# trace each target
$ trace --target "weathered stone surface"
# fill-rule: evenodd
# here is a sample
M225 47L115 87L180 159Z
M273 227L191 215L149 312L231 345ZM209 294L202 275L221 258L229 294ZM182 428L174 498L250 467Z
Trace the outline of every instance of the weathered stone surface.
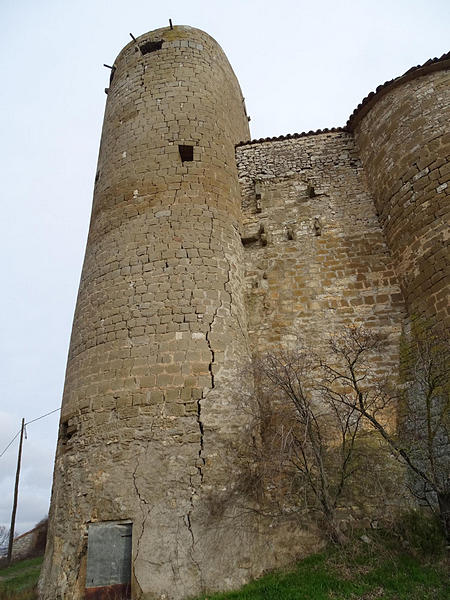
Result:
M367 178L369 188L373 196L391 253L409 314L422 317L450 327L449 233L450 207L448 182L449 178L450 136L449 125L450 101L450 71L447 69L423 74L393 89L377 102L369 112L355 126L354 132Z
M235 526L211 522L203 499L225 480L232 482L233 467L227 460L226 439L245 427L230 401L229 384L248 352L244 296L242 247L239 234L240 196L234 153L235 144L249 135L240 87L220 47L206 34L188 27L158 30L137 40L137 44L163 39L162 49L142 55L131 42L117 58L108 96L98 166L91 223L69 353L52 501L51 534L41 586L41 598L82 598L85 586L86 536L88 523L126 519L133 521L133 593L137 598L143 593L181 597L198 593L205 587L238 585L261 567L234 569L236 559L245 563L254 543L252 534L236 539ZM193 161L181 161L179 145L193 145ZM218 567L229 579L216 582Z
M31 530L13 539L12 558L14 560L20 560L41 554L45 547L47 532L47 521L41 521L38 525Z
M353 138L349 133L339 132L237 147L237 157L242 189L245 236L264 227L268 241L264 244L257 242L245 246L247 295L250 337L253 349L262 350L282 344L294 343L298 333L313 345L324 346L330 334L350 324L366 325L386 334L391 341L390 352L384 358L383 367L387 372L396 368L398 336L404 313L403 301L389 251L370 195L366 186L361 164ZM260 190L259 208L256 207L254 187L256 181Z
M448 315L448 256L443 242L449 239L446 221L448 183L448 72L438 68L397 85L352 120L352 128L239 145L250 136L240 87L220 47L207 34L187 26L152 31L126 46L115 61L107 99L89 235L71 339L54 476L49 537L40 586L41 600L79 600L85 596L88 526L104 521L132 523L131 597L181 599L209 590L234 588L267 569L286 564L323 543L314 524L263 519L241 485L244 474L234 458L244 457L251 441L245 412L239 409L233 390L247 384L238 373L254 352L294 343L297 332L323 350L329 335L350 324L362 324L387 335L387 352L375 358L378 375L396 372L398 357L398 338L404 318L421 311L444 320ZM384 499L377 499L377 511L385 510Z

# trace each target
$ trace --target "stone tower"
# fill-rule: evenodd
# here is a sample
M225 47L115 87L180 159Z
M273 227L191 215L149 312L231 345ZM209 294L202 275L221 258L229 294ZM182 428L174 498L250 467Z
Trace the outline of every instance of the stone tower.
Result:
M267 509L267 496L282 504L280 486L262 486L254 453L260 438L235 390L246 393L242 366L253 353L295 344L298 334L316 350L327 351L330 333L358 324L371 329L386 339L386 348L374 359L379 376L393 377L398 365L398 342L402 325L416 315L448 325L448 165L449 55L430 61L379 87L360 104L344 127L249 141L248 120L238 82L220 47L210 36L192 27L180 26L147 33L123 48L112 68L96 177L92 216L69 353L54 476L48 545L40 583L40 600L89 600L117 598L182 600L210 590L235 588L269 568L285 565L318 548L325 538L319 522L288 504L284 520ZM376 520L394 511L399 497L362 486L363 496L351 490L341 514L353 522L362 516L353 508L360 505ZM394 471L393 489L400 487Z
M248 555L250 541L243 533L238 540L222 522L211 528L206 507L209 490L232 479L232 465L228 464L226 439L236 432L241 439L245 423L233 407L229 387L248 352L242 281L243 250L239 233L240 197L234 152L236 142L249 138L248 121L239 84L221 48L210 36L189 26L155 30L126 45L113 65L102 134L91 222L70 344L51 506L51 531L40 588L41 599L98 597L108 592L132 593L133 597L189 597L207 588L237 585L249 577L249 570L236 568L240 558Z
M408 314L412 318L419 316L431 323L450 329L449 293L450 285L448 273L449 253L448 214L449 210L448 187L450 85L450 59L448 53L439 59L432 60L377 88L377 93L369 96L350 118L347 127L355 136L367 179L393 260L394 268L399 279Z

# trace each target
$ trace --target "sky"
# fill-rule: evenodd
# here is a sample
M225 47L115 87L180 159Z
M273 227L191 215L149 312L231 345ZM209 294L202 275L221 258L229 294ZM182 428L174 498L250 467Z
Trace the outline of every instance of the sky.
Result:
M23 416L28 422L60 407L70 333L89 223L94 178L109 75L103 63L112 64L120 49L130 41L129 32L136 36L172 23L189 25L205 30L220 43L238 76L251 120L252 139L344 125L352 111L370 91L414 66L450 50L448 35L450 8L448 0L277 0L229 0L225 2L197 0L131 0L127 3L116 0L0 0L0 71L3 77L0 92L0 156L3 217L0 222L2 269L0 304L0 369L2 390L0 404L0 454L18 431ZM48 512L59 412L29 424L24 444L16 532L26 532ZM0 524L9 525L18 447L17 439L0 459Z

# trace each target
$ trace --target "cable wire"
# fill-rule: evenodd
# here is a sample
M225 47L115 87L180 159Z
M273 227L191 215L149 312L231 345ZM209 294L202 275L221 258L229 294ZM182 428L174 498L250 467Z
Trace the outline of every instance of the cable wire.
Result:
M61 408L58 408L36 418L25 423L24 422L24 426L26 426L50 415L61 410ZM21 433L21 429L20 429L0 454L0 458L2 457L20 434ZM26 437L26 432L25 435Z
M0 455L0 459L2 457L15 440L19 435L21 431L21 429L20 429L8 444Z
M36 418L25 423L25 425L28 425L37 421L56 412L61 410L61 408L58 408Z

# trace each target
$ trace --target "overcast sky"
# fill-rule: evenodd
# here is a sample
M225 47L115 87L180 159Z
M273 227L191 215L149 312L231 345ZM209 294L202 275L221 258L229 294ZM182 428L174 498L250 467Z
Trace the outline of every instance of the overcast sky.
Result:
M251 119L252 138L258 138L344 125L356 105L376 86L431 58L449 51L450 3L446 0L284 0L270 1L135 0L0 0L0 67L1 71L0 110L3 217L1 221L2 269L0 303L0 357L2 392L0 408L0 454L19 428L22 415L29 421L60 406L71 326L89 222L93 184L109 74L103 63L112 64L120 49L130 41L129 31L136 36L168 24L168 19L205 30L222 45L239 79ZM24 449L16 531L24 532L47 514L59 413L29 425ZM17 453L17 440L0 460L0 524L9 524Z

